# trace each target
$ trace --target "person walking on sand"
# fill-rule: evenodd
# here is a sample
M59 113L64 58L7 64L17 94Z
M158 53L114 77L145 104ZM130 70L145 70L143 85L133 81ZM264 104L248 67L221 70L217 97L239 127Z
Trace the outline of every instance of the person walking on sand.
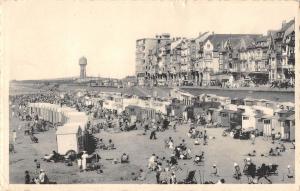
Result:
M30 184L31 182L30 178L29 171L26 170L25 173L25 184Z
M255 134L253 133L251 133L251 138L250 136L252 143L250 144L254 145L255 143Z

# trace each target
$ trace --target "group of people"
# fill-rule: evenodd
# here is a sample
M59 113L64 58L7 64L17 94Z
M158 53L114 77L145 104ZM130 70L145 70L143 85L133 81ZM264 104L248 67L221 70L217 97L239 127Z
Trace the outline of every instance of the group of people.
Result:
M114 144L112 140L113 139L109 139L107 144L106 145L101 137L99 140L98 138L97 144L97 148L100 149L107 150L111 150L116 149Z
M157 184L165 184L169 183L172 184L176 184L177 182L175 173L176 169L174 168L178 163L176 157L173 155L171 156L169 160L164 157L160 158L161 157L154 155L156 154L152 154L148 161L148 169L155 172L155 175Z
M42 168L41 170L41 165L39 161L36 159L34 160L35 168L35 169L32 176L30 176L30 173L27 169L25 172L25 179L24 183L27 184L50 184L49 178L48 177L46 173Z

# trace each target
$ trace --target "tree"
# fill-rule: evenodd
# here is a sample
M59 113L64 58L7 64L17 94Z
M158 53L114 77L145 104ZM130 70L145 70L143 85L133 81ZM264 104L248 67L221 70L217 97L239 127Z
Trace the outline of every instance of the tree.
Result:
M92 154L94 151L95 153L95 151L97 147L97 141L96 137L92 134L90 134L86 129L84 132L84 143L83 147L85 151L87 151L88 154Z

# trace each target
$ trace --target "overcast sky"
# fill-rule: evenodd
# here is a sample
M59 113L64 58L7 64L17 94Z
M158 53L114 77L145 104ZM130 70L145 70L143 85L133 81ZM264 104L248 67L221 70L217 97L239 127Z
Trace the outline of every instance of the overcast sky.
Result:
M270 29L279 29L283 20L289 20L296 17L297 9L296 2L276 2L272 1L268 2L259 1L255 4L252 2L244 3L230 2L232 3L218 2L208 3L189 1L185 4L181 0L174 3L170 1L142 1L116 1L112 2L103 1L8 1L4 2L4 34L4 63L10 67L10 79L40 79L79 76L79 69L78 60L82 55L88 59L87 72L88 76L119 77L135 74L135 42L137 38L152 37L157 33L167 32L174 36L196 37L199 32L212 31L216 33L265 33Z

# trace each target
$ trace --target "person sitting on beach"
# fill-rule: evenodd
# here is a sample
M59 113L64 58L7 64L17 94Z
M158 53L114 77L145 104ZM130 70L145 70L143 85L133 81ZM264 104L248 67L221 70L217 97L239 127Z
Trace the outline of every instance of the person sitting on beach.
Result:
M188 147L187 146L185 140L183 139L181 144L179 145L181 145L181 149L184 150Z
M200 145L200 138L198 136L194 142L194 145Z
M97 142L97 146L100 150L101 149L105 148L105 143L104 145L103 139L99 139L98 144Z
M240 169L239 165L236 163L234 163L234 179L235 177L238 181L242 175Z
M144 181L146 178L146 173L142 170L144 169L140 169L139 172L139 174L135 180Z
M256 151L254 150L250 153L248 153L248 156L256 156Z
M215 176L218 176L218 170L216 164L213 164L212 169L212 170L211 174Z
M279 149L275 149L271 148L269 152L269 155L272 156L279 156L280 154L278 150Z
M194 127L190 127L190 128L187 134L188 137L191 137L193 132Z
M129 163L129 155L125 153L123 153L121 157L121 163Z
M39 176L37 176L39 177L35 179L35 183L38 184L48 184L49 182L49 180L44 170L42 169L41 168Z
M271 156L275 156L275 153L272 147L269 152L270 157Z
M60 156L56 151L52 151L52 154L48 155L47 154L42 158L48 162L58 162L60 157Z
M111 139L109 139L109 144L108 142L107 149L110 150L115 149L114 145Z
M285 152L286 148L284 144L282 144L284 143L280 144L280 150L281 152Z
M196 155L195 156L194 163L198 164L200 161L201 163L204 157L204 152L202 151L203 152L199 155L200 154Z
M281 139L281 133L279 131L275 136L276 141L277 140Z
M31 184L30 175L29 176L29 171L26 170L25 173L25 184Z

